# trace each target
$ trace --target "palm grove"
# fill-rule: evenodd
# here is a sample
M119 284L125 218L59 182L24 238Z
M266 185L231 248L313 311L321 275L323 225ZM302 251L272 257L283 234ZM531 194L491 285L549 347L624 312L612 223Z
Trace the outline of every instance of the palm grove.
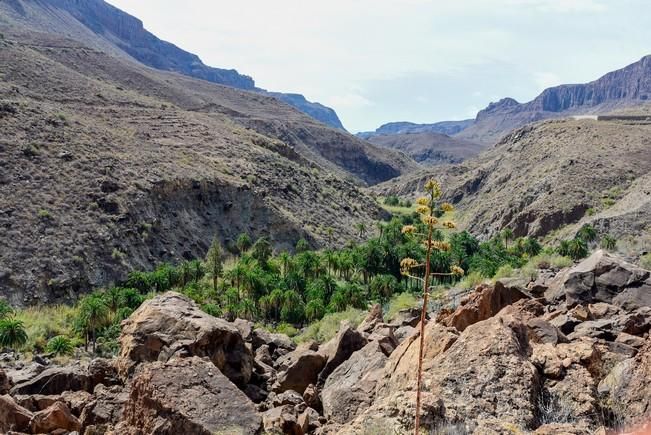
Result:
M349 242L345 248L313 250L304 239L297 242L293 253L275 252L268 238L262 237L254 241L246 234L240 235L227 254L215 237L205 258L182 262L177 265L163 264L151 272L134 271L119 285L91 293L81 298L73 308L65 311L62 328L46 326L29 338L25 330L30 318L15 311L0 299L0 348L22 348L29 351L65 354L82 345L89 351L105 354L116 353L121 321L127 317L145 300L160 292L174 289L193 299L209 314L230 319L238 317L258 322L270 328L285 331L317 321L329 313L341 312L349 308L366 309L371 302L387 303L395 294L422 291L421 277L405 273L404 258L420 266L427 264L435 285L444 293L446 287L457 284L464 272L467 276L460 285L471 287L484 279L504 274L504 270L525 269L532 260L537 268L547 261L550 255L560 253L578 260L588 254L588 245L597 239L594 229L584 227L574 239L562 242L557 248L544 248L534 238L514 238L512 231L506 229L488 241L482 242L466 231L454 231L451 222L442 229L432 228L422 220L423 204L418 204L415 210L394 216L391 220L377 224L376 235L363 243ZM446 205L436 212L435 218L444 222L451 207ZM425 243L413 234L428 234L430 242ZM359 234L364 236L370 225L358 225ZM611 247L613 240L606 236L601 243Z

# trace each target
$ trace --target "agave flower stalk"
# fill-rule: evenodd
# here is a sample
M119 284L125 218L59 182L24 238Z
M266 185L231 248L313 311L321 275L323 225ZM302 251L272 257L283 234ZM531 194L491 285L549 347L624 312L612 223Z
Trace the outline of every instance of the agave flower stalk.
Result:
M451 267L450 272L440 273L432 273L431 268L431 256L433 250L446 251L450 250L450 243L433 239L434 231L440 229L453 229L456 225L451 221L439 222L438 218L445 213L453 210L453 205L446 203L439 203L441 195L441 188L438 182L432 179L425 183L426 196L417 199L417 210L426 229L423 233L419 232L415 226L409 225L403 227L402 231L406 236L422 238L426 251L424 267L425 271L423 278L413 275L413 270L424 266L411 258L404 258L401 262L401 274L414 279L423 283L423 306L421 310L419 352L417 374L416 406L415 415L415 434L419 435L420 427L420 419L423 357L425 348L425 329L428 300L431 289L429 280L434 276L462 276L465 271L456 265Z

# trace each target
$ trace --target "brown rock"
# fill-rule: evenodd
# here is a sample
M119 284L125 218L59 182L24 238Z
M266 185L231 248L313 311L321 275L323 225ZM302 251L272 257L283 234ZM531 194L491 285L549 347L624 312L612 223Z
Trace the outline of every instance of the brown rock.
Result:
M47 408L52 405L56 402L62 400L62 397L59 395L44 395L37 394L33 395L17 395L13 397L19 405L33 412L41 411Z
M477 287L474 293L470 294L466 303L457 308L450 316L442 320L442 323L448 326L454 327L460 331L464 330L470 325L494 316L503 308L517 301L528 297L519 287L504 280L498 280L494 286L490 286L484 285Z
M303 435L304 433L303 429L299 423L293 407L289 405L286 405L274 408L265 412L262 417L264 430L270 433L280 433L290 435Z
M85 391L92 392L94 387L94 377L89 374L88 367L76 362L75 364L68 366L48 368L35 377L27 381L15 385L11 391L11 395L32 395L36 394L51 395L58 395L65 391Z
M273 355L278 350L283 350L287 352L295 350L296 346L289 337L283 334L273 333L261 328L258 328L252 331L251 337L254 350L266 344L269 348L269 352Z
M420 322L421 312L420 308L415 307L401 310L391 319L390 318L390 323L398 327L407 326L415 327Z
M333 371L326 381L321 394L322 403L325 417L331 422L343 424L353 419L373 402L375 396L376 386L383 374L383 370L388 358L385 354L379 342L373 340L360 350L352 354L350 358Z
M357 330L362 333L369 334L373 331L378 324L384 323L382 307L381 304L375 304L371 309L366 317L358 327Z
M292 389L302 394L309 384L316 384L317 379L326 362L326 358L319 353L312 350L309 345L301 345L294 351L280 358L277 362L278 372L276 384L275 383L273 389L276 393Z
M569 314L580 321L585 321L590 320L591 316L591 315L587 307L582 305L578 305L576 306L570 310Z
M303 394L303 398L308 407L318 410L322 409L322 405L318 389L314 384L309 384L306 388Z
M555 326L541 318L535 318L528 321L527 324L531 341L535 343L546 343L557 344L561 342L568 342L567 337Z
M31 412L17 404L11 396L4 395L0 397L0 433L5 433L9 431L25 432L29 432L29 424L33 416Z
M598 302L596 303L588 305L588 310L590 314L590 318L594 320L605 318L610 318L615 316L620 313L621 310L617 306L602 302Z
M651 379L651 338L647 338L644 346L632 362L631 361L630 375L624 377L621 387L617 391L621 393L617 398L622 409L625 410L625 414L630 422L642 421L643 419L648 421L651 417L651 382L648 381Z
M106 387L100 384L95 388L94 393L90 401L84 406L80 416L81 425L85 428L92 426L97 428L108 427L117 424L121 419L125 403L129 400L129 395L127 391L118 386Z
M625 344L634 348L641 348L647 342L643 338L632 335L622 332L616 338L615 342Z
M322 347L318 352L325 357L325 364L318 377L318 384L323 384L331 373L341 364L345 361L356 351L362 348L367 343L367 339L360 333L348 325L342 324L337 335Z
M2 395L7 394L10 390L12 386L12 384L5 371L1 368L0 369L0 395Z
M308 407L305 411L300 414L297 421L298 425L300 426L304 433L308 433L309 431L313 431L321 426L319 413L315 409Z
M165 362L155 362L144 364L138 368L132 380L129 400L125 405L122 425L137 429L132 433L163 434L194 434L209 435L229 431L245 434L258 434L261 422L252 402L215 367L212 362L196 357L175 359Z
M93 399L93 395L87 392L83 391L71 392L73 391L68 391L61 394L61 399L67 404L74 416L80 416L85 406L90 403Z
M68 407L65 403L58 401L53 404L45 410L35 413L30 423L30 428L33 433L49 433L58 429L63 429L67 431L81 431L81 426L79 420L73 415Z
M121 349L118 365L120 374L125 379L139 363L151 361L168 361L173 355L208 357L230 380L239 385L245 386L251 378L253 359L251 352L246 346L238 329L227 321L213 317L203 312L192 300L178 293L168 292L143 303L123 324L120 339Z

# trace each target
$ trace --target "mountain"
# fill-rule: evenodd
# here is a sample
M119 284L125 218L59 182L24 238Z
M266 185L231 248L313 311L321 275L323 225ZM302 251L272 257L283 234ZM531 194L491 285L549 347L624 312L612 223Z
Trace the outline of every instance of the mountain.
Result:
M496 146L461 164L436 167L435 171L428 169L374 186L371 190L380 195L396 194L404 197L417 195L426 179L432 177L439 179L444 187L446 200L457 205L460 224L478 236L487 237L506 227L511 228L516 236L544 236L568 233L563 227L578 229L578 223L592 223L602 232L608 232L617 237L632 236L648 237L648 224L651 220L651 191L649 187L649 175L651 171L651 121L613 116L604 120L582 119L549 120L520 128L503 138Z
M511 98L505 98L495 103L491 103L488 107L478 113L475 122L456 135L460 138L485 144L493 144L509 132L528 123L545 119L565 117L575 115L598 115L633 106L639 106L651 101L651 56L645 56L640 60L624 68L611 72L596 80L586 84L563 85L546 89L538 97L527 103L520 103Z
M425 131L421 132L410 132L370 136L367 140L376 145L395 150L401 151L419 163L426 165L435 165L443 163L458 163L478 154L484 149L484 146L468 141L451 137L445 134L437 133L430 131Z
M55 33L83 41L88 46L117 55L127 55L148 66L162 70L175 72L227 86L264 93L280 99L301 111L326 124L343 130L343 125L333 110L320 104L307 101L303 96L295 94L269 93L265 90L257 88L253 79L232 69L213 68L204 64L199 57L157 37L146 30L142 21L101 0L45 0L39 1L9 0L0 5L4 14L17 21L27 23L33 28L47 32Z
M372 132L362 132L356 134L363 139L368 139L374 136L383 135L432 132L451 136L459 133L472 124L474 120L469 119L458 121L445 121L429 124L418 124L410 122L393 122L384 124Z
M375 183L418 167L404 155L379 148L349 134L327 126L271 97L144 66L130 57L97 47L98 38L84 39L90 31L48 2L0 2L0 212L0 295L16 306L73 300L80 293L124 278L130 269L148 270L160 263L203 257L213 237L217 236L228 249L242 231L256 238L266 234L277 249L290 249L300 237L315 246L340 243L357 238L356 223L371 222L385 214L358 186ZM66 38L56 31L68 20L71 24ZM27 13L19 20L14 20L17 4ZM37 23L39 29L52 28L54 33L38 31L28 23ZM339 236L331 241L329 227Z

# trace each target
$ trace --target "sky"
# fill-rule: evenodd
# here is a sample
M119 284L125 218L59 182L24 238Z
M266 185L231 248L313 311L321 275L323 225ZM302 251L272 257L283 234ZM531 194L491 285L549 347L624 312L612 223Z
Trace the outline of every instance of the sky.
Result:
M228 1L220 0L107 0L112 4L141 19L148 31L197 55L209 66L235 69L254 78L258 87L280 92L296 92L335 109L347 129L353 132L371 130L386 122L407 121L422 123L471 118L489 103L508 96L522 102L531 100L545 88L559 84L589 82L608 72L628 65L651 53L651 2L647 0L253 0Z

